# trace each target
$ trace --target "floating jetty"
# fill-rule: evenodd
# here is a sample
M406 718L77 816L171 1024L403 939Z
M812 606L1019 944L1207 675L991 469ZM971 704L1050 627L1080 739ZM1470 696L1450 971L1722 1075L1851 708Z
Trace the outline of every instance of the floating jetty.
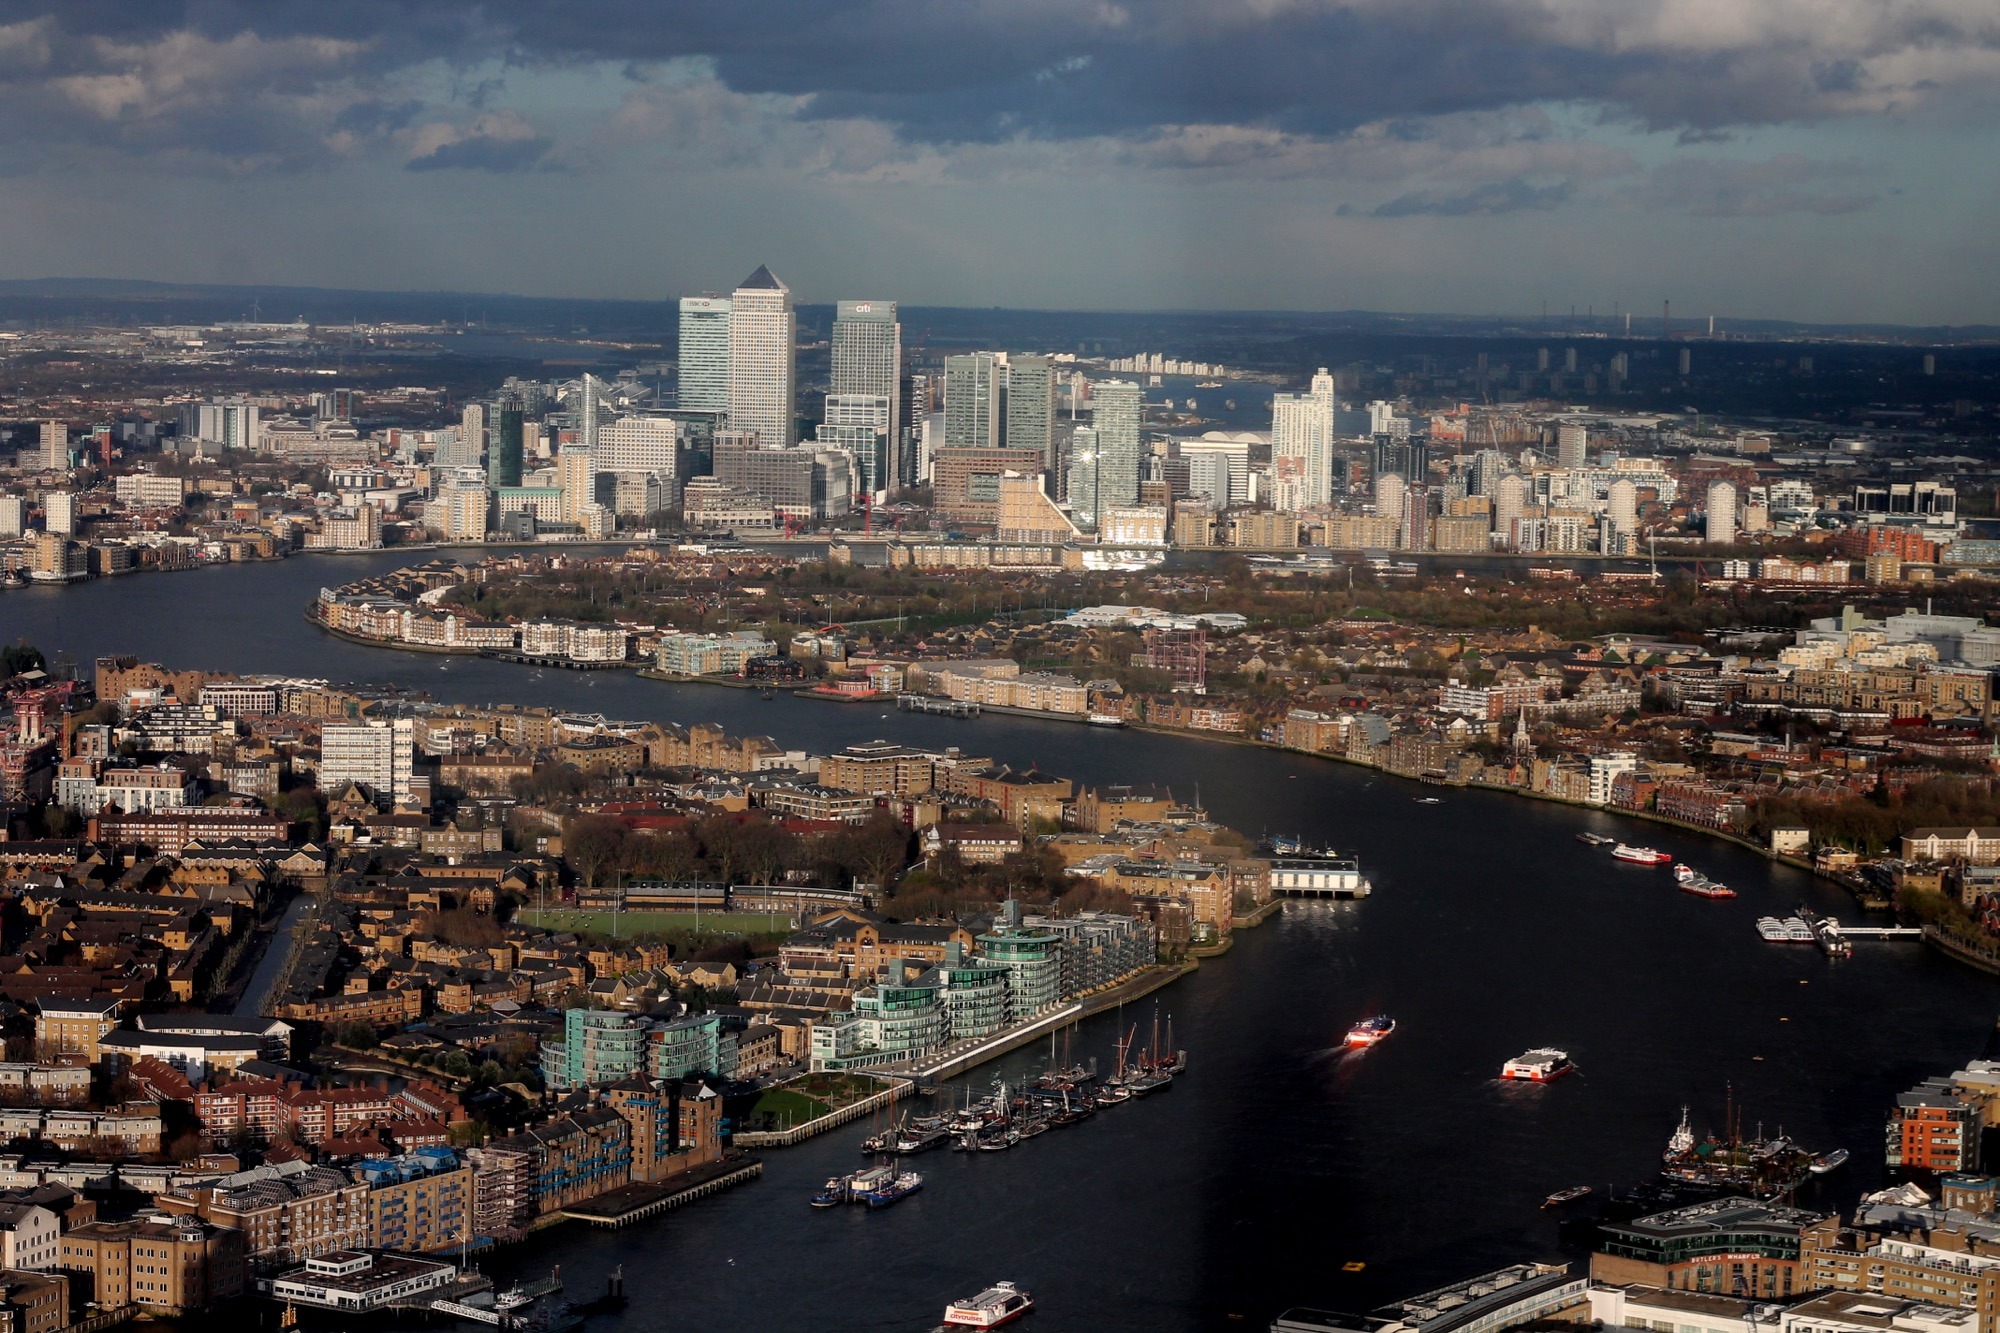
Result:
M903 711L962 718L974 718L980 716L983 707L977 702L940 699L918 694L902 693L896 697L897 707Z
M507 649L484 649L479 655L483 658L516 664L576 671L624 670L638 664L627 660L611 661L579 660L567 657L535 655Z

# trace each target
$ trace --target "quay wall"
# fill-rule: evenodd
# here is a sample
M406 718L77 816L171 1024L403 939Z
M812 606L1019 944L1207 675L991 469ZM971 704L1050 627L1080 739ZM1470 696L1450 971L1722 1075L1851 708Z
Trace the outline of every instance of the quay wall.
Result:
M627 1226L759 1177L764 1173L761 1160L752 1159L729 1170L614 1214L599 1213L577 1208L563 1210L563 1217L597 1226L615 1229Z
M910 1079L881 1074L877 1071L860 1071L895 1080L891 1087L854 1103L784 1131L758 1131L735 1134L732 1141L738 1148L762 1148L790 1146L858 1119L907 1096L913 1091L914 1085Z

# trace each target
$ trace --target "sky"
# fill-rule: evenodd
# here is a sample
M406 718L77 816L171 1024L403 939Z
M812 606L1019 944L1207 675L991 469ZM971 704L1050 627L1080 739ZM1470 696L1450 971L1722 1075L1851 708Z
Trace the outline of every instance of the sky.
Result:
M1984 0L788 0L0 0L0 278L83 277L646 298L728 288L766 262L807 302L866 297L932 305L1107 309L1407 310L1484 314L1593 309L1845 322L1999 323L2000 5Z

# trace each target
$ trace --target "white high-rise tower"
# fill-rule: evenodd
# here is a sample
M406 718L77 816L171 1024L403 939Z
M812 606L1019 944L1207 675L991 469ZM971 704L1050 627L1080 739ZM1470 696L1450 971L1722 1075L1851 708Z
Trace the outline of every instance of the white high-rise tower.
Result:
M1607 493L1607 504L1608 517L1614 531L1621 535L1630 535L1637 531L1638 498L1636 485L1629 479L1621 478L1612 482Z
M1723 544L1733 543L1737 535L1737 488L1729 481L1716 481L1709 486L1706 497L1705 540L1710 543Z
M1304 481L1303 502L1310 507L1329 503L1332 497L1332 471L1334 428L1334 380L1326 368L1319 368L1308 393L1273 395L1272 458L1294 457L1300 460L1300 471Z
M729 317L728 406L731 429L756 433L765 448L788 447L795 443L796 419L795 352L796 322L790 290L762 265L733 292Z

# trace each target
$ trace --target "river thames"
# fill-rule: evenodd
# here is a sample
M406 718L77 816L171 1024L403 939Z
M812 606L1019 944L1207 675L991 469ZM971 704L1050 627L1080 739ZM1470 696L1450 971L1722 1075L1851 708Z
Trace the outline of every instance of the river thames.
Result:
M433 554L321 557L0 593L0 635L78 659L120 651L177 666L276 672L419 687L444 700L525 702L682 723L712 721L818 752L877 737L965 750L1087 781L1161 781L1243 831L1293 834L1359 855L1376 893L1361 904L1292 905L1158 997L1193 1065L1173 1090L1000 1154L933 1154L921 1160L927 1188L895 1209L811 1211L804 1200L827 1176L856 1167L862 1124L767 1156L762 1180L621 1232L562 1228L501 1259L510 1272L560 1263L572 1292L589 1295L622 1263L634 1305L593 1325L649 1333L698 1325L833 1333L932 1328L946 1301L1006 1277L1036 1293L1035 1326L1052 1330L1254 1330L1292 1303L1356 1309L1519 1260L1581 1259L1537 1205L1549 1191L1576 1184L1628 1186L1649 1178L1685 1102L1698 1130L1721 1129L1725 1099L1813 1149L1852 1148L1849 1168L1810 1186L1801 1203L1844 1207L1883 1179L1882 1124L1896 1093L1984 1054L2000 1003L1993 981L1906 942L1859 942L1849 961L1763 943L1751 923L1800 903L1855 919L1846 896L1732 845L1621 818L1492 793L1426 788L1363 769L1244 746L990 715L968 722L601 673L575 674L366 648L316 632L300 616L318 588ZM1712 903L1675 892L1666 871L1619 864L1574 838L1589 829L1649 842L1740 890L1738 900ZM1548 1087L1500 1084L1501 1061L1540 1044L1569 1050L1581 1072ZM1346 1026L1377 1011L1398 1018L1396 1036L1363 1055L1339 1051ZM1121 1018L1104 1014L1077 1029L1073 1051L1109 1061ZM950 1088L1034 1070L1045 1047L975 1070ZM1151 1025L1152 1001L1122 1019Z

